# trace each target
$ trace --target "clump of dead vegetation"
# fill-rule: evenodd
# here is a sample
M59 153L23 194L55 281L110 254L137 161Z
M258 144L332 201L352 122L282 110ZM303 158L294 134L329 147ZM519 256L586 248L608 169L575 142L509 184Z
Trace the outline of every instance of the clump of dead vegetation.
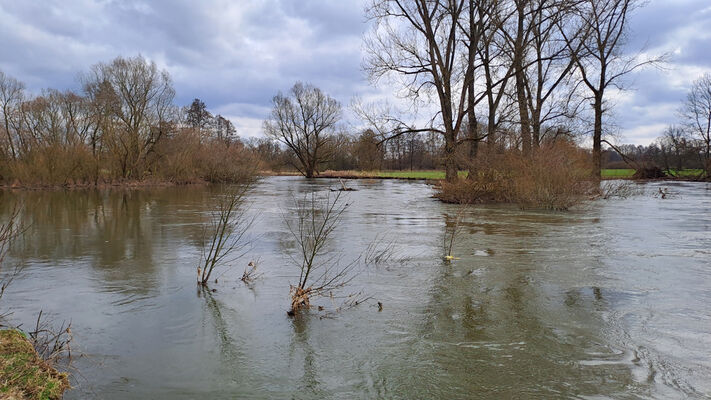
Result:
M516 151L482 153L470 168L470 175L453 183L442 182L437 197L446 202L465 204L493 202L515 203L524 208L540 208L554 210L566 210L582 201L595 191L595 183L591 175L592 167L589 155L569 141L559 140L552 143L543 144L530 155L524 155Z
M677 198L679 197L679 193L673 191L668 188L664 187L661 187L654 193L653 197L658 198L663 200Z
M380 265L388 263L397 257L395 244L392 240L388 240L387 235L383 234L377 234L366 248L363 257L364 263L367 265Z
M298 282L290 287L291 304L288 313L291 317L301 310L309 309L313 298L323 296L334 298L338 297L334 292L346 286L354 277L354 271L359 259L344 263L341 256L328 248L333 233L340 223L348 205L342 201L341 192L336 192L335 196L328 193L321 197L314 193L306 196L302 199L295 199L295 206L291 215L284 215L285 224L296 242L297 255L292 257L292 261L299 269ZM346 296L344 306L351 306L361 304L364 300L360 294L351 294Z
M262 275L257 272L257 267L260 261L256 261L250 261L245 269L241 278L239 279L243 282L248 285L250 285Z
M608 199L618 198L623 199L643 194L644 192L643 188L638 185L634 182L629 180L620 180L616 181L601 181L599 191L592 196L593 199L599 198L607 200Z

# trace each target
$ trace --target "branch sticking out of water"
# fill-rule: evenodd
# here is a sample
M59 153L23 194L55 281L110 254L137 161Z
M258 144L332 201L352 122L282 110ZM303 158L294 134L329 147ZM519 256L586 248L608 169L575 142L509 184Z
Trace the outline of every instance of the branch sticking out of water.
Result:
M63 322L58 328L52 325L43 315L42 311L40 311L33 331L27 333L29 338L40 357L53 366L57 365L60 361L66 360L67 366L71 360L72 353L71 348L71 343L73 340L71 329L71 322L67 323Z
M244 282L245 284L249 285L253 283L257 279L262 275L256 272L259 263L259 259L255 261L250 261L243 274L240 280Z
M448 262L453 261L455 258L453 254L453 250L456 239L462 228L461 223L469 207L466 203L458 206L456 213L452 216L449 214L445 214L445 232L443 236L443 240L444 260Z
M643 190L635 182L627 180L622 181L602 181L600 184L600 191L594 198L610 199L617 198L623 199L642 194Z
M298 283L291 286L290 292L291 298L291 307L288 314L293 315L303 308L310 308L310 301L314 296L332 295L332 292L345 286L354 278L353 271L358 264L358 259L344 265L341 261L341 257L326 248L330 242L332 233L341 222L341 217L349 206L341 201L341 191L334 196L327 194L322 198L318 198L314 192L300 200L294 199L295 203L294 218L285 215L284 220L287 227L296 241L298 256L292 258L293 262L299 267L300 273Z
M200 263L197 269L197 280L199 285L207 286L215 268L223 267L245 255L249 247L252 243L246 234L256 219L247 215L248 207L246 196L251 186L244 184L226 189L219 197L217 210L212 214L210 223L204 227L203 246Z

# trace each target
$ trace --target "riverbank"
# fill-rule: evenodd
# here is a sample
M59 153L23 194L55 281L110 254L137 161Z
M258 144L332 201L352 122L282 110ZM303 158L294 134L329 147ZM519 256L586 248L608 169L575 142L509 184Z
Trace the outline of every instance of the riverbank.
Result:
M328 170L319 174L317 178L365 179L387 179L410 180L441 180L445 178L445 172L441 170L423 170L417 171L401 170L379 171L364 171L348 170L338 171ZM632 179L635 172L635 169L602 169L602 179ZM677 176L667 176L661 180L697 180L701 170L682 170L680 171L671 171ZM300 173L293 171L278 172L268 171L264 171L259 174L265 176L300 176ZM466 177L468 172L460 170L459 177Z
M28 339L20 332L16 330L1 330L0 335L0 397L4 399L21 400L49 400L60 399L65 391L70 387L67 374L61 373L41 359Z
M69 182L59 185L27 184L17 181L10 183L0 183L0 190L66 190L83 189L148 188L182 186L198 186L207 185L212 182L200 179L181 181L176 181L152 179L138 181L133 180L91 183L83 182ZM445 172L441 170L393 170L371 171L343 170L338 171L328 170L319 174L316 178L349 179L384 179L438 181L445 179ZM631 169L602 169L602 176L603 180L632 179L635 171ZM684 170L671 172L676 174L655 180L669 180L698 181L701 170ZM260 171L255 175L260 177L277 176L302 176L298 171L266 171ZM467 171L459 171L459 177L467 177Z
M7 183L0 184L0 190L26 190L30 191L39 190L49 190L98 189L121 188L141 188L164 187L194 185L198 186L210 184L210 182L203 180L179 181L146 180L138 181L132 181L127 181L102 182L94 183L67 183L59 185L27 184L17 181L11 184Z

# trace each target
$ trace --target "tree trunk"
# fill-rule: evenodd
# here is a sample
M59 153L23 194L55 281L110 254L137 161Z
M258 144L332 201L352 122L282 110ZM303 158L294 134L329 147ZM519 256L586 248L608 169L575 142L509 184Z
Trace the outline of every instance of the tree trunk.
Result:
M525 156L531 153L531 144L530 121L528 112L527 99L525 91L525 72L523 67L525 50L524 35L524 20L525 16L524 7L525 2L521 1L516 3L518 14L518 20L517 33L514 51L515 78L516 92L520 119L522 143L522 150Z
M593 144L593 175L597 180L601 179L601 149L602 127L602 116L603 112L602 103L602 95L595 95L594 106L594 121Z
M454 182L458 179L456 160L456 156L455 152L456 148L456 143L454 138L452 134L448 133L445 137L445 178L447 182Z
M3 109L4 117L4 122L8 143L10 146L12 158L14 161L16 158L16 153L10 131L9 125L9 121L8 112L6 108L4 111Z
M474 0L469 0L469 35L468 58L468 68L472 69L468 77L469 81L467 89L467 105L468 111L467 115L468 121L468 139L470 140L469 153L470 163L476 158L478 148L478 125L475 112L475 84L474 73L475 57L477 49L477 44L478 40L474 40L476 35L475 15L474 11L475 7Z
M540 116L540 108L533 111L532 114L532 124L533 148L540 148L540 133L541 129Z
M530 122L526 100L524 85L523 70L521 66L517 64L521 61L517 61L516 72L516 81L517 99L519 111L520 123L520 130L522 141L522 150L525 156L531 154L531 141Z

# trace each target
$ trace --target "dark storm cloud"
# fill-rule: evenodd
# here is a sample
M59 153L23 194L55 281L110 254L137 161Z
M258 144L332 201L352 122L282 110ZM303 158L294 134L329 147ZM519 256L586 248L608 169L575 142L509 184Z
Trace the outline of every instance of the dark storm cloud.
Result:
M352 94L373 95L379 91L368 86L360 68L362 36L367 27L363 12L363 0L249 0L245 1L213 0L200 2L184 0L60 0L30 1L0 0L0 36L3 50L0 54L0 69L25 82L33 92L45 87L78 88L78 75L97 62L107 62L119 55L130 56L140 53L171 73L176 87L178 104L188 104L195 96L203 99L210 108L233 119L243 135L259 135L262 119L268 114L270 98L279 91L285 91L297 80L312 82L347 104ZM632 20L629 48L633 50L645 47L650 52L668 52L674 55L667 71L642 71L629 78L636 90L617 96L615 113L624 140L645 144L657 136L659 127L674 121L676 108L691 81L711 66L708 28L711 24L711 9L708 0L654 0L647 7L637 10Z

